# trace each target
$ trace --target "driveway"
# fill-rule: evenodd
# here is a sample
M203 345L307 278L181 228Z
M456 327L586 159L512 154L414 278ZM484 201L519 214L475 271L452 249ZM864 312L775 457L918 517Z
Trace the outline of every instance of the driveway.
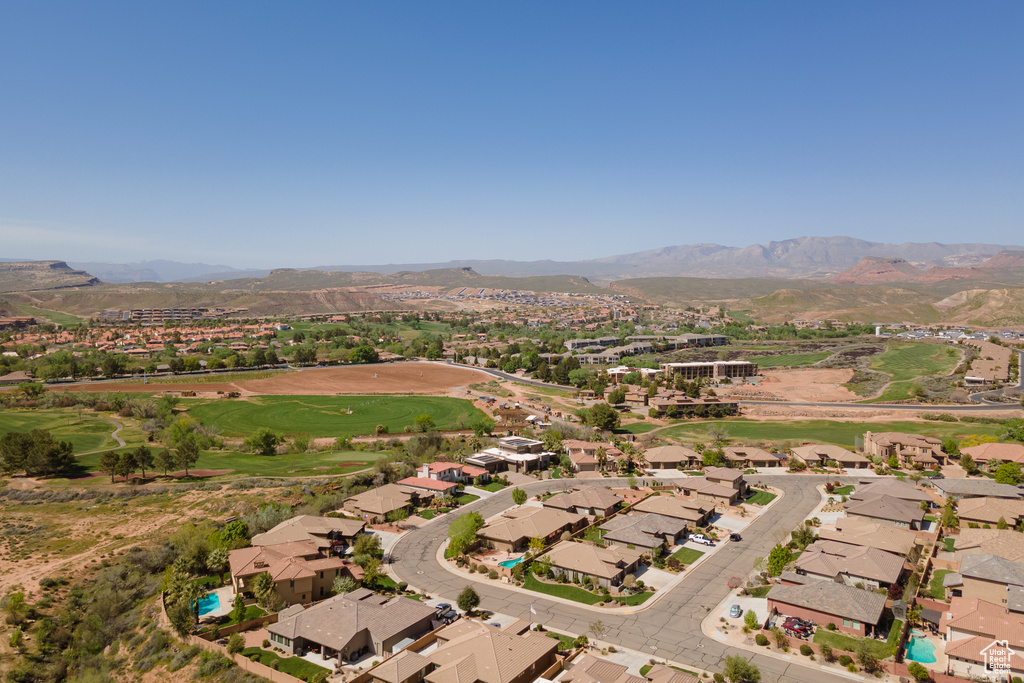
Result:
M777 530L789 534L821 500L816 487L825 477L782 475L750 475L749 480L772 485L786 492L786 505L775 505L746 528L743 543L725 543L720 550L704 559L688 576L649 608L628 612L603 614L599 617L609 629L602 641L704 669L721 671L725 656L738 651L701 632L701 620L732 592L726 582L730 576L747 576L756 557L767 557ZM432 525L404 534L394 548L394 573L412 586L453 601L468 582L472 582L481 599L482 608L529 621L531 601L538 614L532 620L562 632L584 634L597 616L594 611L512 591L496 583L454 574L439 565L435 556L447 530L441 525ZM829 673L797 661L782 661L754 652L741 651L763 672L765 681L770 679L808 683L838 683L849 680L845 676ZM473 503L466 509L478 511L485 519L512 505L510 490ZM574 485L571 480L547 480L522 486L531 496L546 490L563 490ZM626 484L626 479L610 479L607 484Z

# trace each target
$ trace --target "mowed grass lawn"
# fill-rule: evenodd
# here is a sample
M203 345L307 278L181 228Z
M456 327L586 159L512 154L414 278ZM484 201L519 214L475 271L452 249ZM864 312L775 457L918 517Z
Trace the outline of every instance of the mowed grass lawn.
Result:
M0 412L0 434L10 432L27 432L33 429L47 429L56 440L70 441L76 454L115 446L116 442L110 436L116 427L101 415L84 409L80 418L76 410L17 410Z
M822 352L761 357L751 359L762 368L787 367L800 367L812 365L832 355L832 352Z
M262 396L246 400L223 399L189 406L189 413L204 424L217 426L225 436L246 436L262 425L284 435L308 434L314 437L346 437L373 434L378 424L385 425L390 433L402 433L406 426L415 427L415 418L421 414L431 415L438 430L467 427L487 417L467 400L443 397L379 396Z
M872 357L871 368L875 370L890 374L893 381L904 381L927 375L947 375L955 369L960 359L960 353L949 354L950 347L928 343L908 343L890 342L886 351L879 355Z
M822 420L758 421L740 419L688 422L659 431L658 436L687 445L695 441L710 441L707 430L711 425L726 428L731 443L742 441L773 441L790 440L803 442L830 443L853 449L856 435L862 435L868 427L874 432L894 431L916 433L935 436L941 439L969 434L987 434L995 436L1005 431L1005 427L997 424L975 424L899 421L872 423L867 426L863 423Z
M902 621L897 619L892 622L886 642L869 638L865 639L851 637L836 631L829 631L821 625L816 630L812 639L814 643L819 644L825 643L834 649L838 649L855 652L858 643L862 641L867 644L867 648L878 660L884 660L895 656L897 644L902 627Z
M274 455L266 456L233 452L216 452L202 451L196 465L191 466L189 470L229 470L224 476L232 477L241 475L250 476L302 477L347 474L373 466L380 454L364 452L336 452ZM84 472L100 472L99 465L101 453L94 453L77 458ZM109 478L97 477L89 481L109 483ZM162 448L156 447L151 449L155 456ZM162 469L155 468L150 471L162 474ZM116 449L121 452L129 449ZM74 483L83 483L79 479Z

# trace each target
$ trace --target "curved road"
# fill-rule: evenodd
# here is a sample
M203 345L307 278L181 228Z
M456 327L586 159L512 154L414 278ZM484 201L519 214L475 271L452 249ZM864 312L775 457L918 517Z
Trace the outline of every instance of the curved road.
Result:
M748 576L756 557L765 557L775 543L773 539L794 529L821 500L815 487L826 479L822 476L752 475L748 482L762 481L784 491L786 497L743 531L744 541L726 544L697 567L687 578L648 608L631 613L604 613L549 600L542 596L510 590L495 582L459 576L440 566L436 558L437 549L447 536L447 523L432 523L404 534L392 551L392 567L398 578L419 589L454 601L467 582L473 582L485 609L531 621L530 603L538 612L531 620L575 635L589 632L589 624L600 619L609 629L602 641L714 671L721 671L725 655L739 653L750 658L767 680L794 681L801 683L838 683L850 679L795 656L791 662L736 648L731 648L701 632L701 620L731 592L726 581L731 576ZM513 505L510 488L465 507L487 518ZM546 491L563 490L579 483L574 480L547 480L520 486L532 495ZM602 479L601 484L626 484L626 479Z

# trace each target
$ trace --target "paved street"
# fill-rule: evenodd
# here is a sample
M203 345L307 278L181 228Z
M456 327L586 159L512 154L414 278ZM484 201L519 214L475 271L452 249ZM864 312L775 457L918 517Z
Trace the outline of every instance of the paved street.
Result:
M821 500L815 487L826 479L818 476L751 475L748 482L762 481L784 491L786 497L746 529L743 542L728 544L701 564L681 583L647 609L629 613L604 613L547 600L543 596L529 597L488 580L474 581L483 608L531 621L530 602L538 612L531 620L568 633L587 633L590 623L599 619L610 629L602 641L718 672L727 654L744 654L762 670L764 681L793 681L808 683L847 681L851 678L796 660L790 662L728 647L701 632L700 622L730 591L726 582L730 576L747 576L756 557L766 557L777 537L794 529ZM455 575L437 564L436 550L446 537L448 524L444 521L408 532L395 546L393 572L412 586L453 601L470 579ZM466 507L479 512L486 518L512 505L509 488L492 497ZM565 489L584 482L569 480L547 480L522 486L530 494ZM600 485L626 485L626 479L602 479Z

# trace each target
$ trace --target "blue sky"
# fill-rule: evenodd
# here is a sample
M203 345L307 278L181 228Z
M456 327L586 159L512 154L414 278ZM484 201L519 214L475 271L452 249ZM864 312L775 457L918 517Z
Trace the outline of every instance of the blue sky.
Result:
M699 241L741 245L806 235L849 235L877 241L1022 242L1024 210L1024 3L1018 2L384 2L42 2L0 2L0 256L122 262L158 258L257 267L440 261L457 258L581 259Z

